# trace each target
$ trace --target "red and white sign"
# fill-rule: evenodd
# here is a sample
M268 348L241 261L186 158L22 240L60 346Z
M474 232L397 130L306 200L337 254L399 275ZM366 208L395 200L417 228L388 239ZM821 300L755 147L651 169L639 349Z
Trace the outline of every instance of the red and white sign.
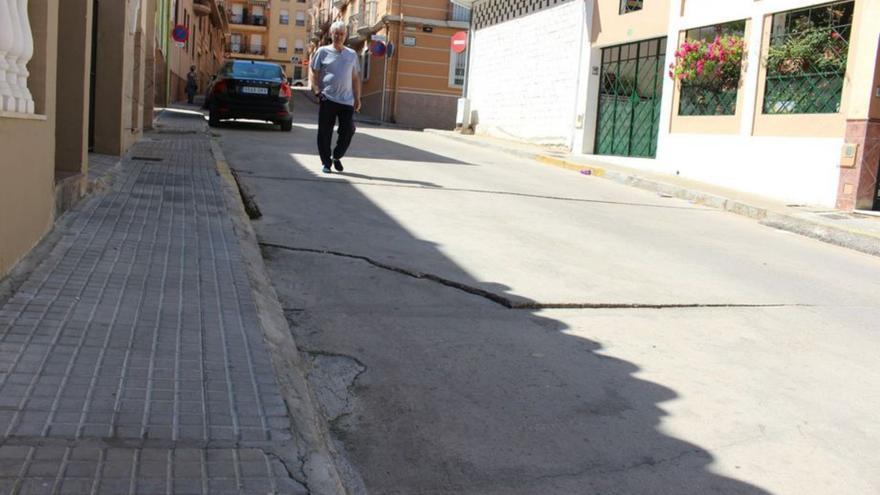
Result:
M464 31L460 31L453 35L451 39L451 49L456 53L461 53L465 51L467 47L467 38L468 34Z

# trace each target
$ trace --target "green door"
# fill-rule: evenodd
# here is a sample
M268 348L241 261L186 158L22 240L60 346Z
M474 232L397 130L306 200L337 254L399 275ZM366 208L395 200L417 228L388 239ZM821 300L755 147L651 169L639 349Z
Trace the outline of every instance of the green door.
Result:
M599 92L598 117L596 137L596 154L655 158L659 128L659 117L664 75L663 69L667 38L658 38L603 49Z

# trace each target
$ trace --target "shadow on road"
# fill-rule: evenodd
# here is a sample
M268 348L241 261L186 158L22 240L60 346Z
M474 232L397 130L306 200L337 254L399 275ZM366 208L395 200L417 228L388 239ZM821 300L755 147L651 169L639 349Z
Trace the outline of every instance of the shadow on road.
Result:
M477 279L444 254L437 242L419 238L351 185L320 189L307 182L257 181L243 177L260 198L264 219L255 223L261 241L287 248L265 247L264 255L284 306L295 309L290 318L299 345L305 350L354 358L366 368L352 388L355 404L349 413L333 418L333 430L372 493L561 494L766 494L759 487L711 472L714 454L699 446L662 433L660 426L666 413L660 405L679 397L672 388L636 377L640 369L632 363L604 355L602 343L566 334L566 324L533 311L510 310L472 294L327 251L352 255L437 276L520 300L503 284ZM315 169L291 157L291 142L280 142L258 156L228 143L240 138L232 134L225 139L226 154L232 166L261 171L280 169L301 175ZM462 163L402 146L385 146L388 158L443 163ZM298 149L311 150L310 141L299 141ZM503 246L486 246L504 257ZM346 176L374 179L357 173Z

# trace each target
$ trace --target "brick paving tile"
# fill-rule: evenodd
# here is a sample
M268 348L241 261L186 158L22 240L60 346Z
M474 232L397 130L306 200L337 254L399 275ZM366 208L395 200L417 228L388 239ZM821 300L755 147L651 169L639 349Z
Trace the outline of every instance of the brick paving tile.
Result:
M0 310L0 494L306 493L272 452L292 450L290 422L261 332L245 266L224 200L203 119L171 114L160 119L160 132L149 133L124 159L112 187L72 210L69 231Z

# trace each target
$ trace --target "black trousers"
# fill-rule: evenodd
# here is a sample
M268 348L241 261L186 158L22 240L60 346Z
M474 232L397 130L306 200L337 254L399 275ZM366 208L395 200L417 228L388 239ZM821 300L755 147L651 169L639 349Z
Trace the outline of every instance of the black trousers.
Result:
M353 116L354 110L353 106L340 104L323 98L320 104L317 143L321 161L323 165L331 165L332 158L340 159L345 155L355 131ZM336 145L331 154L331 145L333 129L338 118L338 133Z

